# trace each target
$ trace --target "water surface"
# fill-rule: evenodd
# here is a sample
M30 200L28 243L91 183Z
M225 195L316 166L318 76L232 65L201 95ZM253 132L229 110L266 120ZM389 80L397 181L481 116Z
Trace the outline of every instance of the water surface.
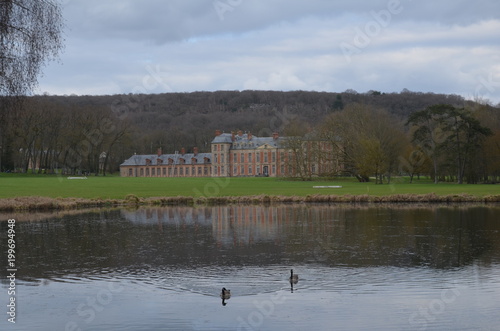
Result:
M103 210L64 216L37 217L31 221L28 215L16 222L18 271L16 280L17 324L7 323L6 307L0 322L0 330L350 330L498 330L500 321L500 208L495 205L284 205L280 206L259 206L142 208L138 210ZM2 258L6 261L7 216L1 218ZM1 306L8 304L6 272L2 267ZM231 289L232 297L223 303L219 296L222 286ZM288 279L291 267L299 276L298 284L290 284Z

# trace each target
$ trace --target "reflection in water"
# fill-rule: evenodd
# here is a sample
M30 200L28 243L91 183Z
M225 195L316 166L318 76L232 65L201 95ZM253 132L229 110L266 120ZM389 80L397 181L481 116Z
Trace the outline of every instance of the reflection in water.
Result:
M18 246L16 257L22 267L17 276L25 311L30 312L28 330L61 329L69 322L75 322L83 329L108 330L129 328L134 330L177 329L234 329L248 325L254 329L325 329L331 327L333 318L340 329L372 327L382 329L390 322L394 329L420 328L426 326L448 329L461 327L468 316L465 312L481 316L480 327L498 326L498 303L494 296L500 294L500 208L495 205L368 205L307 205L141 208L137 210L99 210L78 214L44 217L37 214L37 221L21 220L16 223ZM79 316L78 306L86 305L87 298L104 301L93 322ZM416 314L441 297L444 292L447 305L430 321ZM46 318L47 310L60 311L58 323L46 328L38 327L37 321ZM6 250L7 217L0 222L2 252ZM138 304L148 308L140 320L133 320ZM233 289L232 304L225 307L230 296L222 295L222 287ZM120 292L101 292L115 284L124 290ZM0 269L1 283L7 285L5 269ZM414 326L408 319L420 317ZM120 321L111 320L112 316L120 316ZM211 305L224 311L212 311ZM453 307L449 294L454 293ZM294 276L300 273L300 283Z
M24 234L20 237L18 259L23 262L23 278L36 280L67 275L95 274L100 275L119 270L132 274L139 272L146 266L158 271L171 266L189 268L212 265L216 268L255 265L282 265L286 268L294 265L308 263L330 266L358 267L363 266L396 266L400 267L427 266L435 268L452 268L470 264L479 257L483 263L498 262L500 253L499 230L500 208L488 206L446 206L398 208L391 206L350 207L345 205L283 205L279 206L258 206L142 208L138 210L99 211L34 222L17 222L17 229ZM6 223L2 222L2 229L6 230Z

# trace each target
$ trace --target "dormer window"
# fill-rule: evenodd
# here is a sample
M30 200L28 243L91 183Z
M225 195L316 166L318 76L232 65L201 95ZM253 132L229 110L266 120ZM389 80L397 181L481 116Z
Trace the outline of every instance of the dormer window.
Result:
M183 158L178 159L180 160L180 164L185 164L185 159Z
M196 158L192 158L191 160L192 164L197 164L197 159Z
M174 164L174 160L171 158L169 158L168 161L169 164Z
M163 164L163 160L159 158L157 160L157 165L162 165Z
M146 159L146 165L149 165L147 166L151 165L151 161L152 163L151 159Z

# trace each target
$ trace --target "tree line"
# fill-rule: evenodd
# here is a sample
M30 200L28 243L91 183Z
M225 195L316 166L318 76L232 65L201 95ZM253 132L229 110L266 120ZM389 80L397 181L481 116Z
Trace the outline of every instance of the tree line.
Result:
M300 145L292 140L291 149L294 155L294 171L303 179L310 179L315 175L313 165L326 161L335 166L327 173L318 174L325 176L347 175L356 177L360 182L367 182L374 176L376 183L389 183L393 175L409 175L411 182L415 176L428 175L432 177L435 183L442 181L454 181L458 183L496 183L500 174L500 115L497 108L476 104L475 108L443 104L433 105L411 114L405 121L390 114L387 110L363 104L352 104L342 110L326 116L321 124L312 129ZM329 149L310 148L310 140L321 143L328 142ZM294 123L290 126L292 135L300 133L300 125Z
M9 98L0 98L0 168L4 171L47 173L86 173L104 174L117 171L122 162L134 154L153 154L160 146L165 153L198 147L201 152L209 152L215 129L248 131L257 136L268 136L275 132L291 137L307 137L308 141L325 141L332 145L333 152L327 153L317 147L315 160L336 165L320 175L350 175L364 182L375 176L377 182L389 182L393 175L405 174L411 176L430 175L437 180L455 180L459 182L497 181L499 165L498 135L500 123L497 107L465 100L459 96L405 91L398 93L383 93L372 91L363 94L352 91L337 93L294 91L290 92L264 91L219 91L214 92L172 93L153 95L72 96L38 96L26 98L21 106L9 103ZM314 161L300 156L300 142L295 141L294 149L297 171L302 178L309 179L319 174L320 168L313 174L308 162Z

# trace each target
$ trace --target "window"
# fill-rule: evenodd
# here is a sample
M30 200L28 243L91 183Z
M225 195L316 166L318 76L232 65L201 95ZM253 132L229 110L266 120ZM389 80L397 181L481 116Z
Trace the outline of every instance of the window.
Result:
M150 172L149 168L146 168L146 176L149 177L150 176Z
M246 162L244 160L244 153L242 153L240 158L240 162L242 163Z
M201 177L202 173L202 167L198 167L198 175L200 175Z
M237 162L237 154L235 153L233 153L233 162Z
M204 167L204 175L208 175L208 168L206 167Z
M244 170L244 166L242 164L241 169L241 175L244 175L245 174Z
M192 167L191 171L191 175L193 176L196 175L196 171L195 167Z
M184 169L181 167L179 172L180 176L183 176L184 174Z
M172 168L169 168L168 170L168 174L171 178L172 174Z
M155 176L155 168L152 168L151 171L151 175L154 176Z
M257 159L256 162L260 162L260 153L258 152L257 151L256 158Z
M252 168L251 164L248 168L248 172L251 176L252 172Z
M272 162L276 162L276 152L272 152Z
M252 153L248 153L248 162L251 163L252 161Z
M128 175L130 178L133 174L133 169L131 168L129 168Z
M264 153L264 162L267 163L268 163L268 153L266 153L268 152Z
M140 176L144 176L144 170L142 167L140 170Z
M274 165L272 165L272 174L275 174L276 172L276 166Z
M178 169L176 168L174 168L174 176L177 176L178 174Z
M162 171L164 177L165 175L166 177L166 170L168 169L164 168L163 169L163 173Z

